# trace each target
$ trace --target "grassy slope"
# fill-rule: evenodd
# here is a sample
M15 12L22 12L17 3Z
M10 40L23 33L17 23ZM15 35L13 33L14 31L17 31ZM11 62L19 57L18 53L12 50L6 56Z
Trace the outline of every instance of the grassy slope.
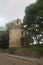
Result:
M20 48L21 50L26 51L34 51L40 53L42 56L43 54L43 48Z
M40 53L42 56L43 54L43 43L41 46L40 44L38 48L37 44L35 47L34 45L29 47L30 48L20 48L21 50L28 51L34 51Z
M10 50L11 53L13 53L17 50L29 51L32 51L40 53L42 56L43 54L43 45L40 45L39 47L32 45L34 46L30 46L27 48L10 48L5 51L9 50L8 51Z

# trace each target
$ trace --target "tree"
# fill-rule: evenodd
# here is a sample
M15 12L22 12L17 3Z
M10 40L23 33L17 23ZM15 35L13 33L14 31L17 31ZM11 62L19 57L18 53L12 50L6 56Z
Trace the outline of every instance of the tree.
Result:
M8 31L0 31L0 48L8 48L9 46L9 35Z
M28 24L30 26L33 22L34 24L35 18L35 16L37 12L37 8L36 4L31 4L31 5L26 7L25 14L23 21L24 24Z
M39 38L40 36L39 35L41 35L41 32L43 31L43 0L37 0L37 2L33 4L31 4L31 5L26 7L26 10L25 10L25 15L23 20L23 23L24 25L27 25L27 31L30 31L28 32L31 36L34 36L36 38L36 41L38 41L38 44L39 44L39 41L40 41ZM39 37L38 37L39 36Z
M6 30L9 31L10 31L10 30L15 24L15 22L13 21L11 21L5 25Z

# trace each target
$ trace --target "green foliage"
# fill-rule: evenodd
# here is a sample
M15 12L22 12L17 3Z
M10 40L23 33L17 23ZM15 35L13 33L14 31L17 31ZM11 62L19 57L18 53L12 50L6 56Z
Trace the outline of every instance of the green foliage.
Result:
M15 25L14 21L11 21L5 25L5 27L6 28L0 27L0 48L8 48L9 46L9 32L11 28Z
M24 24L27 23L25 24L32 25L30 24L34 23L36 12L37 14L37 8L36 4L31 4L31 5L26 7L24 20L23 19Z
M9 32L7 31L0 31L0 48L8 48L9 46Z
M43 0L37 0L38 3L43 2Z
M37 17L40 16L38 17L43 17L43 10L39 10L36 15Z
M36 40L38 44L40 40L39 39L38 35L40 35L43 30L43 0L36 0L38 1L32 4L29 5L31 6L27 6L25 10L25 15L23 20L23 24L28 26L25 28L27 28L26 32L27 30L30 36L31 34L31 38L33 35L36 39ZM42 36L43 36L43 35L42 34ZM40 37L40 39L41 39L41 38Z
M25 23L29 25L30 24L31 24L35 21L35 17L38 12L40 13L38 14L43 14L40 12L43 12L43 4L43 0L38 0L36 3L32 4L31 5L26 7L25 11L25 15L23 20L24 24L25 24ZM40 11L41 9L42 11Z
M8 29L8 31L15 25L14 21L9 21L11 22L7 23L5 27L7 31Z

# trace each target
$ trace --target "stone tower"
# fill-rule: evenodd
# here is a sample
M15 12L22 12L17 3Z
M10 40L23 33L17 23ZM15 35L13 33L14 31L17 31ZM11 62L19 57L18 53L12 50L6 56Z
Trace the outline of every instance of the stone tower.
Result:
M15 23L14 28L13 26L9 33L9 47L22 47L21 41L22 33L23 35L22 29L23 31L21 21L22 20L18 19L14 21L16 22Z

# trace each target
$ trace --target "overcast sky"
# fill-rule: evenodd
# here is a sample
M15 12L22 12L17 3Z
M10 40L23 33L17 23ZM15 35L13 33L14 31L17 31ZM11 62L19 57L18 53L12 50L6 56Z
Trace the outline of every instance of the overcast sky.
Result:
M8 22L12 20L14 20L18 18L23 19L24 15L24 11L26 6L30 4L35 2L37 0L0 0L0 26L3 26Z

